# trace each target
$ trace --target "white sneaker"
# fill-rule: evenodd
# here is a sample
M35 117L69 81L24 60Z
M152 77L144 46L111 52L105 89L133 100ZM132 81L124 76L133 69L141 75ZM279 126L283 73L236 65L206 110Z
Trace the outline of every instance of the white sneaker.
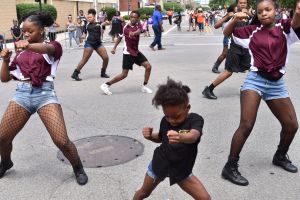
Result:
M109 89L109 85L108 85L105 83L103 83L100 87L101 90L107 95L112 95L112 93Z
M152 92L152 90L144 85L143 85L141 90L144 94L145 93L151 94Z

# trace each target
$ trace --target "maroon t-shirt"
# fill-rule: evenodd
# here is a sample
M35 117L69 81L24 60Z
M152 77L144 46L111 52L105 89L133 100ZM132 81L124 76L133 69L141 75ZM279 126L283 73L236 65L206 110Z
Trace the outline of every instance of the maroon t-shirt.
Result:
M42 85L44 81L53 81L55 77L58 64L60 59L62 55L62 48L59 42L51 41L47 44L50 44L54 46L55 50L53 55L43 54L36 53L28 50L25 50L18 53L10 64L9 68L10 72L14 77L15 79L20 80L31 80L33 86L38 87Z
M267 28L262 25L252 25L239 28L236 28L233 33L233 39L236 44L240 45L245 48L248 48L252 57L251 64L252 65L250 69L253 71L262 71L268 73L275 78L280 76L285 73L285 68L288 60L288 56L289 50L290 45L298 41L300 37L300 33L299 29L295 30L291 27L291 19L284 20L280 20L271 28Z
M138 23L135 25L131 25L131 23L129 23L124 26L120 35L120 37L125 37L125 40L123 52L125 54L129 54L133 56L137 56L138 52L139 52L138 48L140 36L139 35L135 36L129 37L129 33L132 32L134 32L138 30L142 30L140 31L143 32L142 24Z

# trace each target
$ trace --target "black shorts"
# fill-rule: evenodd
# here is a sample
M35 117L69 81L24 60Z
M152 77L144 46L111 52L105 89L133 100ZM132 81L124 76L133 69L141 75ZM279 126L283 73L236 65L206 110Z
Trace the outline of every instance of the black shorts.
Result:
M226 58L225 67L226 70L232 72L242 72L249 69L251 65L251 57L249 53L248 49L244 49L240 47L238 48L235 46L234 46L231 44Z
M146 57L140 52L136 55L138 56L133 56L129 54L123 54L123 63L122 68L125 69L132 70L133 68L133 64L137 64L137 65L141 66L142 63L146 61L148 61Z

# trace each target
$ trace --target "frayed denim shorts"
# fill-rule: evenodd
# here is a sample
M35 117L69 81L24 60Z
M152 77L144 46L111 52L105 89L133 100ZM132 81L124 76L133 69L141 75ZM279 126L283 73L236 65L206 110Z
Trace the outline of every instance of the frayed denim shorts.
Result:
M32 83L22 82L18 82L16 92L12 100L21 106L25 109L31 114L35 113L36 112L42 107L49 104L60 104L56 95L53 82L44 82L42 86L40 87L34 87L30 84Z
M255 71L250 71L247 76L244 82L244 83L241 87L241 91L250 90L256 91L260 95L262 99L266 101L276 99L285 98L289 97L289 94L285 85L283 77L282 77L276 81L272 81L265 78L260 75Z

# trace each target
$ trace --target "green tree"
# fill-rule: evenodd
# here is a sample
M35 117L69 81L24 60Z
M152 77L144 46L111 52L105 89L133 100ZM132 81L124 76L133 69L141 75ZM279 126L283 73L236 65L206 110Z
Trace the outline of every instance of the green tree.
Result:
M40 7L39 8L39 4L29 3L21 3L16 5L17 15L18 21L21 23L22 18L29 13L35 11L39 11ZM51 5L46 4L42 4L42 11L45 11L50 13L55 20L57 17L57 11L55 7Z
M103 8L103 11L106 12L108 20L111 21L112 17L116 14L116 9L111 7L107 7Z
M295 0L279 0L278 2L280 6L281 7L290 8L294 8L295 4Z
M175 3L165 3L163 4L164 10L168 11L167 10L171 9L175 12L179 12L183 11L183 6L182 8L181 4Z
M146 7L138 9L139 12L142 17L145 13L147 16L151 16L153 14L154 8L152 7Z

